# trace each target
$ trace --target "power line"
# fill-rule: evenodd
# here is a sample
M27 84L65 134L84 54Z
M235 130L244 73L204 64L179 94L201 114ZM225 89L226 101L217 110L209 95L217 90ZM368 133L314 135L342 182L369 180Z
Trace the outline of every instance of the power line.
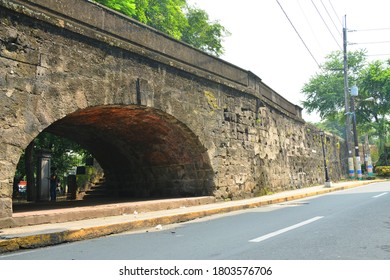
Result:
M328 11L328 10L324 4L322 0L320 0L322 5L324 8L328 16L333 24L333 25L337 31L340 36L342 37L342 35L339 29L335 23L333 19Z
M365 42L353 43L349 43L349 45L355 45L370 44L383 44L390 43L390 41L379 41L375 42Z
M311 0L312 3L317 11L317 12L321 18L323 22L327 28L329 32L335 41L338 46L339 46L340 50L342 50L341 46L340 45L334 36L329 27L325 21L317 7L313 1L314 0Z
M298 36L311 56L318 66L320 68L321 68L320 64L318 62L315 58L311 51L310 50L301 36L297 30L287 14L278 0L276 0L276 1L285 15L288 20Z
M342 26L343 25L340 18L337 13L331 1L332 0L329 0L329 2L333 10L334 14L335 14L337 19L339 20L340 26Z
M367 56L390 56L390 53L386 54L367 54Z
M383 44L389 44L390 42L390 41L372 41L370 42L352 42L347 44L352 45L366 45ZM386 28L388 27L384 28L372 28L368 29L352 30L348 30L348 32L366 32L383 31L390 30L390 28ZM365 55L369 57L382 56L390 56L390 54L386 53L380 53L376 54L367 54Z
M353 30L348 30L348 32L364 32L379 31L390 30L390 28L372 28L374 29L369 29Z
M315 33L313 28L308 19L308 18L305 13L299 0L297 1L300 9L304 17L306 22L310 29L312 34L315 39L317 43L319 48L322 50L322 47L316 35L316 33Z

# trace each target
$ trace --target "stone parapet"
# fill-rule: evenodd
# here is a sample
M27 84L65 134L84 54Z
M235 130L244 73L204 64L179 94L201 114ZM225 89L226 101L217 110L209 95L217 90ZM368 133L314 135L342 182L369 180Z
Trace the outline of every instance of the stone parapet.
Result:
M251 72L240 68L232 64L210 55L180 41L174 39L159 31L145 25L122 14L96 3L85 0L62 0L56 1L36 0L0 0L0 5L32 17L38 20L42 20L57 26L97 40L104 41L110 45L120 47L161 62L205 78L213 80L238 89L261 98L261 92L259 85L269 88L262 83L260 78ZM302 119L301 108L290 109L295 106L271 89L264 92L268 96L272 91L272 98L270 105L289 113L291 117Z

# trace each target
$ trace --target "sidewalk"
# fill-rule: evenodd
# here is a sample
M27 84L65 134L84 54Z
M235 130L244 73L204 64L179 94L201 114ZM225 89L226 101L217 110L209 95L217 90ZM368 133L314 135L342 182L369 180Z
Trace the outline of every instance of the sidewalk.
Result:
M254 208L327 193L370 184L382 180L373 180L369 181L351 181L332 184L332 187L317 186L293 190L249 199L216 203L213 197L207 197L159 200L93 205L83 205L70 208L64 208L60 205L47 209L21 209L12 216L20 223L18 227L0 229L0 253L9 252L24 249L48 246L67 242L71 242L99 237L122 232L188 221L216 214L230 212L245 209Z

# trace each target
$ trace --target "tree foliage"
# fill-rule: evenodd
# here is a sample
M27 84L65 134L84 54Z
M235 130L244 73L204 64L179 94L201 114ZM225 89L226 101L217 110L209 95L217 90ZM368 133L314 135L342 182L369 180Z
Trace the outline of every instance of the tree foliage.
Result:
M307 99L301 104L309 113L314 111L318 112L323 119L332 118L337 117L338 113L345 108L344 87L343 54L342 52L338 51L332 53L326 57L327 60L321 68L321 72L313 76L304 86L302 91ZM349 84L354 84L366 60L364 51L356 51L348 54L348 74Z
M362 103L358 109L360 110L362 116L366 118L366 121L370 121L373 118L375 122L379 122L380 118L384 118L386 115L390 114L390 61L385 62L378 61L374 61L361 71L360 78L358 82L359 88L359 93L362 99L368 98L372 98L374 102L368 102Z
M187 43L199 49L212 54L219 55L223 53L223 47L221 38L225 36L230 34L218 21L214 22L210 22L208 14L203 10L196 8L191 7L187 7L187 19L188 25L183 31L182 40Z
M367 62L365 52L366 51L360 50L348 54L348 74L349 86L357 85L359 90L359 95L354 99L355 103L355 114L358 127L358 135L369 134L375 138L380 140L380 147L382 151L388 135L390 111L390 61L377 61ZM321 124L323 128L331 129L332 131L339 130L338 135L345 135L345 111L343 57L341 52L333 52L327 58L327 60L321 68L321 72L313 76L304 86L302 90L306 97L306 101L303 102L304 108L311 112L315 111L319 113L323 120Z
M120 12L154 28L163 32L176 39L181 40L199 49L214 55L218 56L223 53L223 49L222 42L224 37L230 34L218 21L211 22L208 15L204 10L198 8L189 6L186 0L94 0L97 2Z
M59 137L49 133L43 132L33 141L33 162L36 162L36 155L37 151L42 150L50 150L51 154L51 166L55 168L57 173L61 175L67 172L71 168L80 165L85 158L90 155L89 152L76 143L64 138ZM25 156L22 156L19 162L17 167L17 171L14 177L21 178L27 176L27 172L25 167L26 161Z
M134 15L136 11L136 7L135 0L95 0L95 2L98 2L106 6L118 11L122 13L130 16Z
M186 5L186 0L135 0L136 10L135 15L132 17L139 21L146 24L171 36L177 39L181 39L182 35L182 27L187 24L186 17L184 13L184 9Z
M362 100L373 99L370 101L361 101L359 105L356 109L357 120L360 125L361 129L365 131L370 130L374 131L380 141L380 148L383 152L385 142L388 142L388 132L390 124L389 120L390 114L390 61L385 62L379 61L374 61L370 63L361 71L358 83L360 99Z
M313 124L322 130L325 130L333 134L343 138L345 137L345 118L344 118L342 113L340 112L337 114L335 114L323 120L322 122Z

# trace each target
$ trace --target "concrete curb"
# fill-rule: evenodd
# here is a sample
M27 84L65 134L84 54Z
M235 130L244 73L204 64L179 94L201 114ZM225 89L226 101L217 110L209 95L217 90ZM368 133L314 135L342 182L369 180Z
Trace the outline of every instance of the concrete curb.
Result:
M16 214L13 218L15 222L15 227L19 227L51 223L58 223L75 221L99 218L100 217L117 216L131 214L136 210L139 212L147 212L165 210L173 209L183 207L188 207L215 203L216 201L215 197L208 196L206 197L200 197L181 199L171 199L168 201L160 200L156 200L152 208L144 201L137 202L130 205L119 202L99 209L86 207L79 207L77 212L70 212L69 209L64 210L64 215L58 215L58 213L47 213L43 215L38 215L24 216L20 217Z
M344 190L377 182L381 182L384 180L371 180L373 181L355 182L345 186L326 188L316 191L293 195L285 196L277 198L250 203L246 202L241 204L233 205L227 205L223 202L215 208L168 215L163 215L156 217L108 225L85 228L74 230L64 230L52 233L37 234L26 236L0 240L0 253L10 252L22 249L26 249L42 247L83 240L91 239L132 230L153 227L157 225L164 225L189 221L195 219L218 214L259 207L314 196Z

